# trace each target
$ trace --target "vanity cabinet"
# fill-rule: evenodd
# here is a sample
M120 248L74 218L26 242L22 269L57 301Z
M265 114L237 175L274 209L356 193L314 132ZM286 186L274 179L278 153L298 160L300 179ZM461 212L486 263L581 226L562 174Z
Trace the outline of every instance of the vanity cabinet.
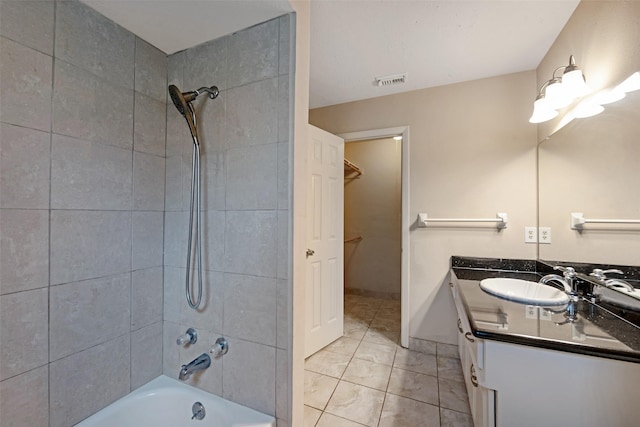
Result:
M484 354L485 341L473 336L471 331L470 324L455 287L452 287L453 296L458 314L457 329L458 327L458 350L461 362L466 387L468 394L471 413L475 427L495 427L495 391L485 386Z
M529 427L552 426L575 427L599 427L604 426L631 427L640 425L640 364L607 358L590 356L567 351L557 351L533 346L509 343L509 329L498 339L483 339L473 335L475 324L468 317L464 299L456 277L452 274L451 289L458 316L458 347L468 393L471 412L475 427Z

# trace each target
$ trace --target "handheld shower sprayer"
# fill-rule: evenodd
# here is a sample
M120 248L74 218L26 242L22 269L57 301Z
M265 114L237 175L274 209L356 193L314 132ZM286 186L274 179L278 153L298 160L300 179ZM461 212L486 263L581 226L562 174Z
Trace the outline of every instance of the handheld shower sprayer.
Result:
M202 87L195 91L181 92L177 86L171 84L168 88L171 99L177 109L187 122L193 141L192 166L191 194L189 224L185 292L189 307L197 309L201 303L202 293L201 230L201 205L200 166L200 147L197 129L196 115L192 103L201 93L208 93L210 99L214 99L220 94L217 86ZM197 274L198 294L194 301L191 294L191 273L192 243L195 248L195 257L194 264L198 265L193 274ZM193 232L194 213L196 217L195 236Z
M214 99L219 95L219 91L216 86L206 87L202 87L194 91L181 92L179 88L174 85L169 85L169 93L173 103L180 113L186 120L193 138L194 144L199 145L198 138L195 113L191 104L197 97L203 93L208 93L210 99Z

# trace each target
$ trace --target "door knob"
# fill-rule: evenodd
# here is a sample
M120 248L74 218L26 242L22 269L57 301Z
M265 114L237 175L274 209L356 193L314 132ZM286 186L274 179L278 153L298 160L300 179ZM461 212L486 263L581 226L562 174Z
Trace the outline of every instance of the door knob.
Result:
M307 249L306 252L306 256L307 258L314 255L315 251L311 249Z

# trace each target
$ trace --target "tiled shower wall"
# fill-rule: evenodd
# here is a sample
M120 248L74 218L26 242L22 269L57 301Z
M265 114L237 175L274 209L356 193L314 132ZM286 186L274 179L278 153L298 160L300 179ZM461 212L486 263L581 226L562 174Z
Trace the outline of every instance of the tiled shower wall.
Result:
M209 349L218 336L226 336L230 345L229 353L222 358L213 361L210 368L192 376L189 383L260 411L277 416L279 426L286 425L288 384L288 321L287 317L288 293L289 156L290 26L289 16L284 16L170 56L168 66L168 81L185 91L215 84L220 90L219 98L212 100L203 96L195 103L203 154L203 242L204 288L203 305L197 312L188 308L184 295L192 146L185 120L170 103L167 108L167 148L165 214L164 373L175 378L181 366ZM193 346L179 347L174 340L190 326L199 330L199 341Z
M162 372L163 231L166 111L166 55L80 3L57 1L1 1L0 6L0 100L0 268L0 425L4 426L71 426Z

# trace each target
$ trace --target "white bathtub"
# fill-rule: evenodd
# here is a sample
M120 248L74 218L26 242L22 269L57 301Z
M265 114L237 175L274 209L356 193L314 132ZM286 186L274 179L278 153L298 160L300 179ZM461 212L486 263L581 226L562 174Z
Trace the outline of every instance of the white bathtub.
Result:
M162 375L79 423L77 427L221 427L276 427L275 419L272 417L185 384L166 376ZM206 413L203 420L192 420L192 406L195 401L203 403Z

